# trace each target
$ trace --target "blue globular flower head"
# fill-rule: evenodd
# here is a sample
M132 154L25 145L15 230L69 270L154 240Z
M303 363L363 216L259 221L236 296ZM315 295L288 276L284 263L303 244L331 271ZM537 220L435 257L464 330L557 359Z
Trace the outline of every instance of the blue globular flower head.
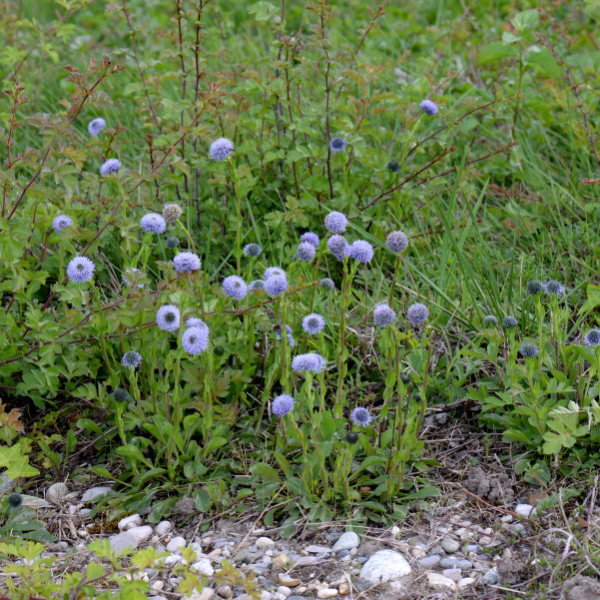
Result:
M121 403L127 402L132 398L126 389L120 387L113 390L112 395L115 401Z
M408 238L404 232L400 231L393 231L388 235L386 239L386 243L387 247L390 251L398 254L404 252L408 246Z
M261 254L262 250L262 249L259 244L253 243L251 243L246 245L243 249L243 254L246 256L257 257Z
M247 288L251 291L260 290L264 290L265 288L265 282L262 280L254 280L256 281L252 281Z
M420 103L421 110L422 109L428 116L433 116L438 113L438 108L436 104L430 100L425 100Z
M195 355L200 354L207 349L209 341L209 331L205 324L204 327L190 327L182 334L182 345L186 352L191 355Z
M296 253L298 258L302 261L308 263L315 257L316 251L315 246L308 242L303 242L299 244Z
M179 205L175 204L168 204L163 208L162 216L166 223L171 224L175 223L179 219L183 213L183 211Z
M528 294L533 295L537 295L541 293L544 289L544 285L539 281L537 280L532 280L527 283L527 290Z
M156 213L149 213L140 219L140 225L144 231L156 234L164 233L166 229L166 223L163 217Z
M352 244L346 252L348 256L360 263L365 264L371 261L373 257L374 253L373 246L369 243L363 240L357 240Z
M102 132L106 125L104 118L99 117L99 118L94 119L89 123L88 128L88 132L93 138L97 136Z
M536 357L538 353L538 349L534 343L525 342L527 343L523 343L519 351L523 357Z
M415 326L419 325L426 321L429 315L429 309L423 304L419 303L415 303L409 307L407 313L407 317L410 322Z
M324 223L327 230L334 234L341 234L345 232L347 225L347 219L345 215L341 212L333 211L326 216Z
M134 351L128 351L123 355L121 363L123 366L135 370L142 362L142 357L138 352Z
M289 325L285 325L286 336L289 346L293 348L295 345L295 340L293 336L293 330ZM280 341L283 337L282 334L282 329L281 325L276 325L274 328L276 339Z
M315 353L299 354L292 361L292 369L296 372L302 372L307 371L315 373L320 373L325 368L326 364L325 359L319 354Z
M330 291L335 289L335 284L332 279L328 278L324 278L320 280L319 286L324 288Z
M386 326L392 324L396 319L396 313L387 304L383 303L375 307L373 314L374 321L377 326Z
M178 330L180 323L180 313L178 308L173 305L164 305L157 311L156 320L158 327L162 330L169 332L173 332Z
M209 153L212 159L216 161L222 161L226 159L234 149L234 144L229 139L225 138L219 138L213 142L210 147Z
M191 252L186 251L178 254L173 258L173 263L175 270L179 273L190 273L199 269L200 269L201 263L200 259L196 254Z
M265 289L270 297L274 297L278 296L285 292L288 286L288 283L286 277L281 275L274 275L265 280Z
M69 263L67 267L67 275L70 280L76 283L86 283L92 279L95 267L93 262L86 257L74 257Z
M495 316L491 315L488 315L483 318L483 326L486 327L493 327L497 326L498 322L498 320Z
M283 417L293 411L294 405L294 400L291 396L284 394L278 396L273 400L272 405L272 413L279 417Z
M366 427L370 424L373 419L369 412L366 408L361 407L357 407L351 412L350 419L354 425Z
M316 335L322 331L325 326L325 322L324 318L320 315L316 313L312 313L302 319L302 327L305 332L311 335Z
M73 221L70 217L63 215L59 215L53 219L52 226L57 233L61 233L62 229L69 226L73 226Z
M319 245L320 240L318 235L312 232L306 232L301 236L300 240L304 243L308 243L316 247Z
M21 495L21 494L14 492L8 496L8 503L13 509L17 509L21 507L23 503L23 499Z
M168 237L166 240L166 246L168 249L172 249L176 248L179 244L179 240L178 238L173 236L174 237Z
M397 161L393 160L388 163L387 168L389 171L395 173L400 171L400 163Z
M117 159L108 159L101 167L100 171L102 176L115 173L121 166L121 162Z
M347 251L350 247L346 239L341 235L333 235L328 239L327 244L329 251L339 260L344 260L346 255Z
M126 276L129 276L130 279L135 277L134 273L141 273L140 269L133 267L127 267L122 274L122 280L125 285L129 286L132 284L128 280ZM144 284L140 283L135 286L141 289L144 288Z
M551 295L562 296L563 292L563 287L558 281L554 280L550 280L545 284L544 289L546 294Z
M270 267L265 270L264 275L264 280L266 280L273 276L277 275L278 276L286 277L286 274L284 270L278 267Z
M202 319L194 317L191 317L186 320L186 324L187 328L195 328L202 329L207 331L207 335L209 333L209 329L208 327Z
M600 329L592 329L584 336L584 342L586 346L591 347L595 347L600 346Z
M502 319L502 327L503 327L508 329L516 327L518 323L517 319L514 316L508 315Z
M330 151L334 153L338 153L344 151L347 146L347 142L343 138L339 137L335 137L330 140L329 147Z
M242 300L246 296L247 292L247 285L241 277L237 276L229 276L223 280L222 287L226 295L236 300Z

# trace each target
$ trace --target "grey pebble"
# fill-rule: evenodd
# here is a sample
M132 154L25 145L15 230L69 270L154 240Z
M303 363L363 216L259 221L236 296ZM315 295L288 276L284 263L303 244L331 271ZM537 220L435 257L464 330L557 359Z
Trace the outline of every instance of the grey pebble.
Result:
M452 568L467 569L472 568L472 563L465 559L451 558L450 556L449 558L445 558L440 561L440 566L445 569L454 569Z
M499 575L495 566L493 568L486 572L487 573L483 576L482 581L484 584L494 585L495 584L499 581Z
M446 577L456 582L460 581L462 577L462 572L460 568L456 568L452 569L447 569L443 570L442 574Z
M467 547L468 552L471 552L476 554L479 550L479 546L476 544L469 544Z
M447 538L443 540L442 539L441 546L447 553L451 554L455 552L459 549L460 545L458 541Z
M509 526L510 530L519 535L525 535L525 527L523 524L519 523L514 523Z
M435 555L445 556L446 554L442 547L438 545L437 544L430 552L430 556Z
M424 568L431 568L439 564L440 560L441 560L439 555L435 554L436 555L429 556L418 560L419 565Z
M328 533L325 537L328 541L332 542L336 541L341 537L342 533L330 533L329 535ZM294 596L290 597L293 598L293 597Z
M363 564L368 561L367 557L361 556L362 557L358 557L357 560L358 563Z
M350 550L343 550L338 553L337 552L337 557L340 558L351 555L350 554Z

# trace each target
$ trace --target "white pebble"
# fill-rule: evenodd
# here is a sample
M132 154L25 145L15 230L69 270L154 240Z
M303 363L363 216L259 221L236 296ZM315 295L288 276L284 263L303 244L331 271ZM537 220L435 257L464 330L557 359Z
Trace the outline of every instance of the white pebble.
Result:
M142 518L139 514L135 514L121 519L118 523L118 529L122 531L126 531L135 527L141 526L143 521L142 522Z
M186 540L182 536L178 536L171 539L167 546L167 551L171 552L175 552L185 547L187 544Z
M173 527L173 525L170 521L166 520L158 523L155 528L155 531L157 535L162 537L171 531Z

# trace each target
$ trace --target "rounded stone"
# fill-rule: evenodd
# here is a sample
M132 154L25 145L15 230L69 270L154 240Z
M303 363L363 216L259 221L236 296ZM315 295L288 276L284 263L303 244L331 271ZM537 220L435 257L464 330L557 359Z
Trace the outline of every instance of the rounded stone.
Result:
M80 502L89 502L96 499L101 495L107 494L112 488L104 486L94 487L87 490L83 495Z
M339 538L332 548L333 552L339 552L345 550L350 550L358 547L360 543L360 539L358 535L354 532L346 532Z
M377 552L368 559L363 566L361 571L360 578L368 581L373 584L400 579L402 577L411 573L412 569L406 559L399 553L393 550L385 549Z
M442 558L440 562L440 566L445 569L452 569L456 568L463 569L467 569L472 568L472 563L465 559L460 559L453 557L446 558Z
M462 577L462 573L461 569L457 568L453 569L447 569L443 570L442 574L446 577L456 582L460 581Z
M137 540L139 545L147 540L148 540L153 533L153 527L145 525L147 526L140 526L129 529L127 533L133 535Z
M136 549L138 545L138 541L136 537L129 532L125 532L110 537L109 541L111 548L116 554L120 554L127 551L131 551Z
M167 551L171 552L175 552L185 547L187 544L186 540L182 536L177 536L172 538L167 545Z
M142 525L142 518L139 514L135 514L128 517L121 519L118 523L118 529L122 531L126 531L135 527Z
M447 538L441 541L441 546L444 551L451 554L459 550L460 544L458 541L451 539Z
M441 559L439 555L436 554L431 556L419 559L418 564L423 568L432 568L438 565Z
M64 502L66 497L68 493L68 488L66 484L62 482L58 482L49 487L46 493L46 498L49 502L53 504L58 505Z
M170 521L167 520L159 522L156 526L155 529L156 534L161 537L165 535L170 532L173 528L173 524Z

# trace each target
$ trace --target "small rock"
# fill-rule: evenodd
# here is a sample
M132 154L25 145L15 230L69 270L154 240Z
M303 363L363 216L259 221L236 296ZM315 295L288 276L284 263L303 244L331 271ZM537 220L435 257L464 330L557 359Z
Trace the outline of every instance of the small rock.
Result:
M214 569L211 564L210 559L205 558L191 565L191 569L196 571L203 575L209 577L214 574Z
M49 487L46 493L46 498L51 504L59 505L65 501L66 496L68 493L68 488L66 484L62 482L57 483Z
M281 585L290 588L299 586L301 582L299 579L295 579L284 573L280 573L278 576L279 581Z
M429 572L427 575L428 584L432 587L437 588L448 588L454 591L457 589L456 583L452 580L438 573L433 572Z
M471 577L465 577L467 578L462 578L458 583L458 588L461 589L470 586L475 582L475 578Z
M338 589L340 594L342 595L346 595L350 593L351 589L350 584L346 582L344 582L340 584Z
M479 538L479 544L484 547L492 543L492 538L488 536L483 536Z
M171 539L167 545L167 551L171 552L175 552L185 547L187 544L186 540L182 536L178 536Z
M526 529L524 525L520 523L514 523L509 526L509 529L513 532L518 535L525 535Z
M427 553L423 548L419 547L415 547L411 549L411 554L414 558L419 559L421 559L427 556Z
M472 563L465 559L460 559L453 557L446 558L442 558L440 562L440 566L445 569L452 569L457 568L464 569L468 569L472 568Z
M512 523L513 519L513 516L509 514L508 515L504 515L501 519L502 522L507 523Z
M424 558L422 558L418 561L419 565L423 568L432 568L439 564L440 560L440 556L436 554L436 555L429 556Z
M52 508L53 504L50 503L43 499L33 496L21 494L22 504L23 507L36 508Z
M343 550L350 550L358 547L360 543L360 539L358 535L354 532L346 532L340 537L334 545L332 549L333 552L339 552Z
M447 538L443 540L442 539L441 546L446 553L451 554L455 552L459 549L460 545L461 544L457 541L452 539Z
M533 506L529 504L518 504L515 508L515 513L519 515L524 517L529 518L534 510Z
M257 548L261 550L265 550L270 546L274 545L274 541L267 537L260 537L256 540L255 544Z
M156 591L161 591L164 587L165 583L162 581L155 581L151 586L151 590Z
M216 590L217 595L223 598L228 599L232 598L233 596L233 591L231 587L227 585L220 585Z
M447 569L443 570L442 575L456 582L458 582L462 577L462 573L461 569L455 569Z
M138 543L138 539L133 535L129 532L125 532L110 537L109 540L111 548L116 554L120 554L126 551L133 550L137 549Z
M143 521L141 515L135 514L128 517L121 519L118 523L118 529L122 531L126 531L134 527L141 526Z
M493 535L494 531L492 528L487 528L483 530L483 533L488 536Z
M334 597L338 595L338 590L336 589L330 588L326 588L318 591L317 594L318 598L323 599L330 598Z
M81 519L85 519L89 518L90 514L92 513L92 509L85 508L81 508L83 509L80 509L79 514Z
M113 489L105 486L101 486L99 487L94 487L87 490L83 495L81 499L82 502L89 502L96 499L101 495L106 494Z
M499 579L499 575L495 566L485 573L482 579L482 583L486 584L491 585L498 583Z
M476 544L469 544L467 547L467 551L476 554L479 550L479 546Z
M289 596L293 593L292 592L290 588L286 586L279 586L276 591L280 594L287 598Z
M393 526L390 531L391 535L395 538L397 538L400 533L400 528L396 526Z
M385 549L377 552L370 557L363 566L361 571L360 578L368 581L374 584L398 579L409 574L412 570L409 564L401 554L393 550Z
M443 549L440 545L436 545L430 552L430 556L433 555L438 555L442 556L442 557L446 555L445 551Z
M189 596L184 596L181 600L210 600L214 597L215 591L210 588L204 588L201 593L195 591Z
M170 521L166 520L158 523L155 527L155 533L159 536L161 537L165 535L171 531L173 527L173 525Z
M307 547L306 546L305 551L312 554L327 554L331 552L331 549L327 547L316 545L311 545Z
M288 597L288 600L306 600L306 598L302 596L294 595ZM239 600L238 598L237 600Z
M147 526L140 526L131 528L126 532L136 537L138 544L140 544L149 539L153 532L153 527L145 525Z

